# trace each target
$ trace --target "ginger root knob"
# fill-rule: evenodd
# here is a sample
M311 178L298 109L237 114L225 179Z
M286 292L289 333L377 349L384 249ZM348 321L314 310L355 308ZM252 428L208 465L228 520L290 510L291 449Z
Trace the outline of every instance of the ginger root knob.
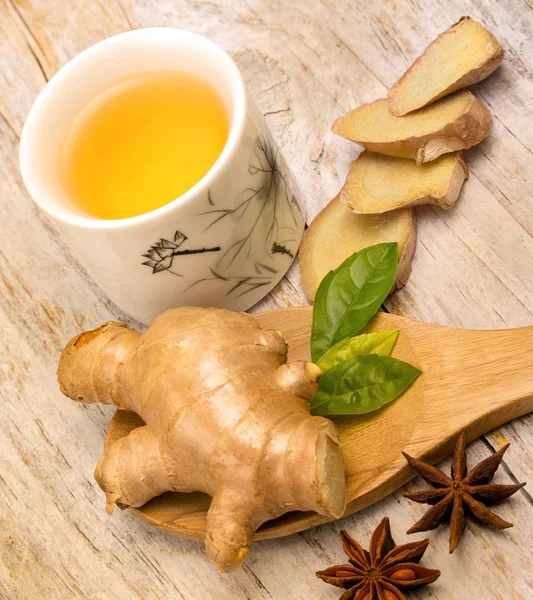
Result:
M60 359L58 377L62 392L77 401L110 403L138 414L145 423L107 446L94 474L106 496L108 512L115 504L121 507L139 507L164 492L203 492L213 497L207 516L205 543L209 558L223 571L232 571L244 561L256 530L267 521L294 510L313 511L335 518L343 514L346 502L346 484L340 442L332 421L310 415L309 403L315 392L320 369L312 363L297 362L287 363L287 347L280 334L263 328L251 315L224 310L187 307L162 312L142 336L118 324L110 324L69 344Z

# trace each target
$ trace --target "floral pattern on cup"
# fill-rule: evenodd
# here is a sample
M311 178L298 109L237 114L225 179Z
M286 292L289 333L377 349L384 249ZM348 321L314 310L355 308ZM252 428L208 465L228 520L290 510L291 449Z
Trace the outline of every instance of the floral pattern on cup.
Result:
M225 247L205 245L184 249L183 245L188 239L184 233L176 230L173 241L163 238L153 244L142 257L146 259L142 264L151 268L153 274L165 272L182 277L174 262L177 257L210 252L214 253L212 262L207 271L195 279L184 284L182 293L212 281L227 282L225 293L241 296L265 286L271 286L288 267L297 252L303 224L303 219L293 190L294 186L283 158L270 139L266 131L257 138L254 156L247 170L253 182L229 203L219 201L210 189L207 195L206 208L195 216L205 222L203 231L208 235L218 229L227 227L228 222L238 222L244 219L249 223L239 236Z
M149 259L141 264L151 267L154 274L164 271L168 271L174 275L182 277L183 275L171 269L173 268L174 257L187 255L200 254L206 252L218 252L222 249L219 246L210 248L192 249L179 249L188 238L181 231L176 231L174 235L173 242L163 238L154 244L143 257Z

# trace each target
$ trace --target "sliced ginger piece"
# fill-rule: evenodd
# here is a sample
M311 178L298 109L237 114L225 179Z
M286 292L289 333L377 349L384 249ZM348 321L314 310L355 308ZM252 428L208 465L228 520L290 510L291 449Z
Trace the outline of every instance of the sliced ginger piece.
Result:
M402 116L427 105L453 92L479 82L493 73L502 61L504 52L500 43L484 26L468 17L463 17L460 21L443 33L429 45L421 56L417 58L407 71L392 87L389 92L390 101L388 106L395 115Z
M415 159L418 164L434 160L443 154L469 148L479 143L490 134L491 120L490 112L474 95L467 91L460 91L420 110L400 118L390 112L387 99L382 99L361 106L335 121L332 128L333 132L363 146L368 150L391 156Z
M414 210L407 208L379 215L357 215L343 204L338 195L317 215L305 233L299 253L301 281L308 300L313 301L318 286L327 273L336 268L353 253L374 244L397 241L398 245L399 263L396 276L395 287L403 287L407 281L411 272L411 261L416 243L416 224Z
M446 209L450 208L455 204L465 180L468 176L468 170L460 153L446 154L431 162L418 166L413 160L386 156L371 152L365 151L352 163L344 186L341 192L341 202L347 205L354 212L360 214L378 214L410 206L425 204L434 204Z

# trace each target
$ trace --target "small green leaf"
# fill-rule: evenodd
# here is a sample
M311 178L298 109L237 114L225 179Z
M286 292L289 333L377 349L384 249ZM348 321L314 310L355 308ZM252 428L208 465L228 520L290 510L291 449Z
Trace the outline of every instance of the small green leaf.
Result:
M395 330L396 331L373 332L356 336L339 342L329 349L319 360L317 364L321 369L323 373L340 363L353 357L358 355L377 354L383 356L390 356L399 332Z
M347 268L354 262L357 257L357 253L355 253L347 259L335 270L328 273L322 280L315 295L313 306L313 319L311 337L311 346L312 358L315 364L328 348L327 341L330 337L329 333L332 329L334 325L328 319L327 303L329 290L332 282L335 276L341 268Z
M399 360L373 354L352 357L324 373L319 382L317 393L311 402L311 415L321 415L363 414L375 411L395 399L404 392L421 373L419 369Z
M340 341L357 334L365 327L384 301L392 288L398 263L397 242L378 244L364 249L346 259L336 270L330 272L322 281L315 296L311 342L312 360L316 363L327 350Z

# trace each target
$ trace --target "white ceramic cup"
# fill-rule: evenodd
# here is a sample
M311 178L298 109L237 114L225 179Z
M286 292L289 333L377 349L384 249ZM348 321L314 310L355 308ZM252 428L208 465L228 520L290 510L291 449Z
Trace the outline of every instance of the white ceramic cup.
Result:
M38 97L27 118L20 142L20 167L24 182L32 198L51 218L70 243L87 271L104 292L127 314L147 324L164 309L182 305L213 306L245 311L269 292L287 271L298 249L304 226L298 191L261 115L246 92L240 72L231 58L213 42L195 33L171 28L149 28L121 34L96 44L72 60L55 75ZM127 77L157 70L170 70L194 73L208 81L221 95L229 115L230 131L226 145L210 171L188 191L168 204L142 215L116 220L102 220L86 215L72 203L62 184L60 173L60 158L68 131L75 118L92 99Z

